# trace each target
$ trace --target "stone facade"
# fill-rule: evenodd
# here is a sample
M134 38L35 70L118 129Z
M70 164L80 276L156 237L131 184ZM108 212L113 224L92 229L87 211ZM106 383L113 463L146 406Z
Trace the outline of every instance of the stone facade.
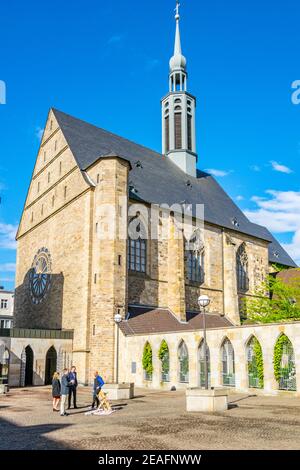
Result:
M240 325L239 298L255 293L256 283L265 277L268 272L268 242L210 224L204 226L204 248L205 278L202 284L189 281L187 276L185 240L170 211L165 213L168 226L167 237L162 236L161 220L157 218L158 236L147 240L146 273L127 271L127 242L128 206L133 210L136 201L128 199L131 166L116 154L100 158L84 171L80 170L52 111L50 111L17 235L17 263L15 315L17 328L74 329L73 360L77 367L80 381L85 384L91 382L94 370L99 368L107 381L115 380L116 350L114 315L118 311L126 318L128 304L150 305L169 308L182 321L186 320L186 312L198 311L197 299L200 294L208 294L212 301L208 311L227 316L236 325ZM42 303L33 304L30 294L30 274L34 257L42 247L46 247L51 257L51 286ZM248 258L249 289L246 294L237 291L236 265L236 253L243 242ZM150 207L145 203L139 206L145 222L150 220Z
M177 388L199 387L200 383L199 372L198 349L203 339L203 331L190 331L192 332L126 336L121 335L120 361L123 365L120 380L126 382L134 382L135 386L169 390L173 385ZM292 343L296 367L296 391L290 392L300 397L300 322L295 322L290 324L271 324L212 329L207 331L207 343L210 353L211 375L211 387L222 387L222 366L221 347L225 339L229 339L233 346L235 361L235 386L231 389L241 392L250 392L247 365L247 346L252 337L256 337L262 348L264 376L264 385L262 389L255 388L255 393L260 393L273 395L280 393L279 388L274 376L274 345L281 334L285 334ZM189 356L189 383L179 383L179 372L178 349L183 340L186 344ZM162 382L161 375L161 362L158 356L159 348L164 339L169 347L170 365L169 382ZM153 368L152 380L145 380L142 363L143 350L147 341L152 348ZM135 363L134 374L132 364Z
M61 372L64 367L70 368L72 364L72 339L55 339L35 337L30 337L29 332L27 337L0 337L0 351L6 350L9 351L9 378L8 382L10 387L19 387L25 385L24 381L26 362L24 354L25 349L29 346L33 353L32 376L32 385L40 386L45 384L46 366L46 362L47 352L52 348L54 348L57 355L56 369Z

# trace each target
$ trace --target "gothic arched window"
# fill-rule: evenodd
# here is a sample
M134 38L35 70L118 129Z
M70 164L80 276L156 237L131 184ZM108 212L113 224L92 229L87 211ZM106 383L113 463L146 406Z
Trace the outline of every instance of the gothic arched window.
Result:
M179 371L179 382L182 383L188 383L189 381L189 356L187 347L184 341L181 341L181 342L178 349Z
M223 343L221 349L222 371L222 379L223 385L228 386L235 386L235 363L234 350L232 344L228 338L226 338Z
M128 236L128 269L137 272L146 273L146 265L147 247L146 232L144 227L141 222L138 221L138 219L135 219L137 222L135 229L137 236L133 237Z
M237 280L237 285L238 291L248 291L249 287L248 266L248 258L246 250L246 246L245 243L242 243L237 252L236 258Z
M200 283L202 284L204 281L204 250L200 251L202 252L198 252L190 251L188 253L187 260L188 278L190 281Z
M203 242L199 233L196 230L190 239L187 254L187 273L189 281L196 282L202 284L204 283L205 277L204 260L205 262L205 251Z

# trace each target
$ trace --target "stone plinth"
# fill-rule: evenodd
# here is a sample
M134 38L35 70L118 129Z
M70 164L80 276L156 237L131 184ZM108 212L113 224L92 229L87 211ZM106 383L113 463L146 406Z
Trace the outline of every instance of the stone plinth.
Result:
M120 383L116 384L105 384L102 390L106 393L109 400L123 400L132 399L134 396L134 383Z
M8 385L6 385L0 384L0 395L3 394L8 393L9 389Z
M222 388L205 390L200 388L188 388L186 391L186 404L188 412L225 412L228 408L228 391Z

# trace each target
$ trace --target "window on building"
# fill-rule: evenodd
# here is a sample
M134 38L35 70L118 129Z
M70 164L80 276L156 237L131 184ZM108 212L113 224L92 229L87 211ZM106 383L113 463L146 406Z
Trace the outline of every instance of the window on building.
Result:
M131 222L129 229L135 231L134 235L138 235L134 239L133 235L128 237L128 269L135 272L146 273L146 262L147 250L146 231L142 223L135 217Z
M169 115L165 117L165 147L166 153L169 152L170 148L170 120Z
M67 196L67 186L65 186L64 189L64 198L68 197Z
M37 187L37 191L39 194L40 190L40 182L38 182Z
M0 328L3 329L8 329L12 328L13 324L12 320L11 320L4 319L0 320Z
M59 173L61 176L62 170L62 162L60 162L59 167Z
M1 309L7 309L8 307L8 299L1 299Z
M189 113L187 116L187 124L188 142L188 150L192 151L192 117Z
M52 207L54 207L55 201L55 197L53 194L52 199Z
M54 149L55 153L57 149L57 142L55 139Z
M242 243L237 252L236 259L237 281L237 285L238 291L243 291L245 292L249 290L248 264L248 258L246 250L246 246L245 243Z
M175 112L175 149L179 150L182 149L182 114L181 112L177 112L176 114Z
M204 283L205 278L204 263L204 249L199 252L197 251L188 251L187 258L187 267L188 279L193 282L202 283L200 284Z
M131 271L134 271L144 273L146 272L146 240L139 238L135 240L128 238L128 266Z
M48 183L50 183L51 176L49 171L48 176Z

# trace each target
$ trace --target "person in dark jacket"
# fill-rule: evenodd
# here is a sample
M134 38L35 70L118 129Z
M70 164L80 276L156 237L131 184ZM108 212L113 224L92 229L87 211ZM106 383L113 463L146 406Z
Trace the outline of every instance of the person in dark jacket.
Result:
M52 383L52 387L53 407L53 411L59 411L59 407L58 407L60 399L61 393L61 386L59 378L59 372L55 372L53 376Z
M72 396L73 394L73 401L74 409L77 409L76 397L77 393L77 387L78 385L76 367L74 366L72 366L68 376L69 384L68 406L68 410L69 409L71 408L71 404Z
M98 371L95 371L94 374L93 394L93 398L92 407L90 408L94 409L96 403L98 409L100 402L98 396L98 395L102 388L105 383L101 376L99 375Z
M69 372L68 369L64 369L62 374L61 381L61 396L60 411L60 415L63 416L68 416L65 409L66 405L66 403L69 393L69 381L68 376Z

